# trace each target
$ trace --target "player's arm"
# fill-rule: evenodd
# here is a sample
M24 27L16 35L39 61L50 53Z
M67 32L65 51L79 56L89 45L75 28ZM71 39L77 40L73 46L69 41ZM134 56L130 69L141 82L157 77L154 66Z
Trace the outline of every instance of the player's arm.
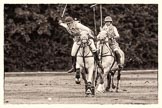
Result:
M120 37L120 36L118 32L116 27L114 27L114 35L115 33L114 38L117 39Z
M90 37L94 38L94 37L91 32L91 29L90 29L82 24L81 23L77 23L78 28L79 28L84 31L87 31L89 33Z

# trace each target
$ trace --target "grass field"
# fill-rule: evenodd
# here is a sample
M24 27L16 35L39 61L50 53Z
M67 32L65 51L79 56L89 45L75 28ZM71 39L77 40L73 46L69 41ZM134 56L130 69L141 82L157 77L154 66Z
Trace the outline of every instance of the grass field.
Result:
M74 73L69 74L64 72L28 72L22 73L24 72L16 73L5 73L4 88L4 103L7 104L158 104L158 72L157 70L154 70L150 71L123 71L121 77L121 90L119 93L113 92L108 92L99 94L98 92L95 96L96 97L85 97L84 90L84 84L82 80L81 85L76 85L74 79Z

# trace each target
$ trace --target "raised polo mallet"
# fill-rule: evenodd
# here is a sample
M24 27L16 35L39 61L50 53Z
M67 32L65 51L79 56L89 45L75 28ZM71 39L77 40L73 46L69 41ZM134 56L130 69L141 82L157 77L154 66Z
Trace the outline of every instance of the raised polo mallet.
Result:
M101 22L100 26L102 27L102 4L100 4L100 16Z
M94 22L95 30L94 28L95 34L96 35L97 34L96 23L95 12L96 8L95 8L97 4L93 4L95 5L91 5L90 8L93 8L94 16Z
M62 13L61 17L63 18L66 10L67 4L66 4Z

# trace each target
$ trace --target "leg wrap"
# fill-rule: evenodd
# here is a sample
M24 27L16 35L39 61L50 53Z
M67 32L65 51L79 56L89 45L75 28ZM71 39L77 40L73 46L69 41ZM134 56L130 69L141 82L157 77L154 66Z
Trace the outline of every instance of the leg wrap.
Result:
M121 80L120 79L121 74L120 71L118 71L117 80Z
M72 65L74 69L74 73L76 70L76 57L74 56L72 56Z
M92 95L95 95L95 87L93 86L91 87Z
M85 87L86 93L87 95L92 94L91 83L92 82L88 82Z
M78 80L80 77L80 69L78 67L76 70L76 76L75 76Z

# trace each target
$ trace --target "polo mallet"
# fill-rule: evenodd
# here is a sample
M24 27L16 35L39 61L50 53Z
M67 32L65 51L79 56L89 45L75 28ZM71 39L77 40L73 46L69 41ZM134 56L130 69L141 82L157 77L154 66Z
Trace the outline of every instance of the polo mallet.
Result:
M96 8L95 8L97 4L93 4L95 5L91 5L90 8L93 8L94 16L94 22L95 30L94 28L95 34L96 36L97 33L96 24L96 20L95 16L96 18L95 13Z
M66 4L62 13L61 17L63 18L66 10L67 4Z
M100 18L101 22L100 26L102 27L102 4L100 4Z

